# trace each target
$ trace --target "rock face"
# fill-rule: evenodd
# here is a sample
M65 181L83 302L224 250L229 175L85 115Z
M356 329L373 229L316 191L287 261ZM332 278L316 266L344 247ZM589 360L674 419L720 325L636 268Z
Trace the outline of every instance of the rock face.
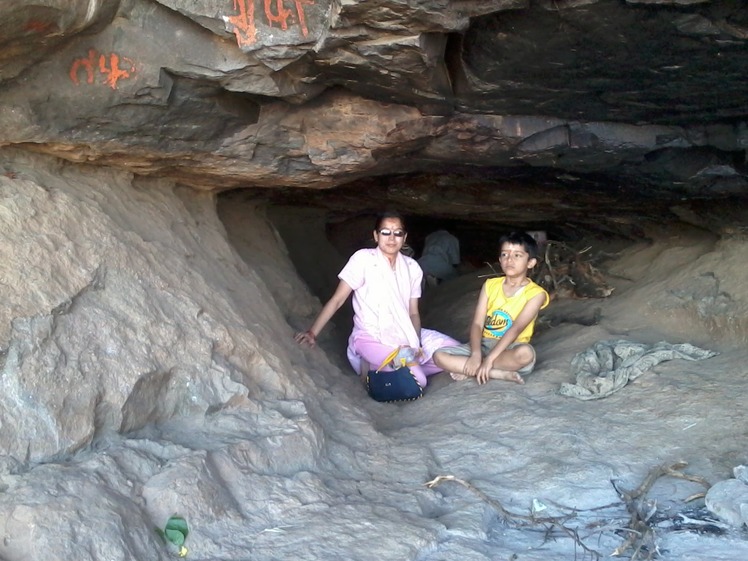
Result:
M563 561L576 557L579 544L568 540L549 552L533 529L507 528L486 504L449 490L426 489L424 483L445 472L481 483L481 490L520 511L537 498L589 509L618 500L609 482L613 475L634 487L652 463L685 457L715 476L744 458L748 440L735 412L744 412L748 296L744 288L747 130L745 118L748 15L738 2L646 1L380 0L0 1L0 375L0 558L7 560L122 561L172 558L156 531L176 512L190 522L189 559L412 560L524 558ZM321 306L318 297L334 290L337 271L351 249L370 237L369 212L385 203L420 217L425 230L433 218L461 220L491 247L491 224L635 238L654 233L649 244L636 245L611 272L625 298L584 309L585 330L568 321L546 339L540 357L543 376L524 393L450 385L407 408L369 401L340 353L348 329L343 316L312 351L293 344L293 331L306 328ZM600 338L660 331L723 351L710 372L667 370L633 388L639 433L631 435L631 404L604 401L593 411L565 410L554 397L573 351ZM443 297L428 324L462 337L480 281L476 276ZM692 544L674 538L661 548L705 561L713 550L748 557L745 542ZM607 555L621 543L621 537L605 530L589 541ZM619 525L584 514L573 531L624 525L627 512ZM692 412L707 407L709 422Z
M710 488L705 498L706 504L709 510L729 525L739 528L744 526L748 517L748 485L744 482L737 479L729 479L719 482Z
M2 453L22 462L38 462L57 454L73 452L89 444L99 430L132 430L179 415L201 413L235 398L247 398L247 390L241 378L270 368L279 314L270 294L251 306L257 330L250 334L237 311L249 307L240 301L255 290L268 290L257 274L238 263L214 211L212 197L157 181L135 179L130 175L90 169L91 175L79 176L63 165L36 171L21 159L15 161L16 179L3 178L3 211L2 276L9 305L2 307L2 347L5 351L0 433ZM266 385L258 380L253 391L286 392L271 381ZM65 181L71 172L77 178L69 189ZM258 344L267 350L267 357L253 351ZM230 292L241 284L245 295ZM235 362L240 355L252 362Z
M0 420L0 557L9 560L132 560L173 558L155 531L177 512L190 523L189 559L238 559L495 559L495 551L528 551L537 541L536 530L507 529L480 498L472 500L454 489L428 490L423 484L441 473L480 482L481 491L510 503L518 513L535 498L550 499L583 510L616 501L610 474L633 483L648 470L653 448L661 458L693 458L699 468L715 474L746 445L743 426L731 417L742 410L746 376L721 374L746 363L742 346L705 374L704 369L669 369L628 390L638 405L634 436L627 404L605 400L593 411L565 410L556 391L574 350L599 338L658 325L666 318L689 330L670 333L710 344L745 323L745 291L734 273L746 259L741 241L680 238L638 249L645 257L622 262L614 277L635 279L630 298L600 304L609 327L563 326L540 346L544 362L525 392L471 385L429 386L426 399L401 407L369 400L342 357L342 343L332 326L320 341L321 349L307 350L293 344L293 330L306 327L320 307L298 277L288 255L307 250L297 265L334 278L335 252L320 243L320 211L273 209L272 222L256 199L241 192L217 201L211 193L121 171L77 164L5 148L0 186L0 272L7 303L2 309ZM467 324L475 291L461 289L427 323L458 335ZM664 537L663 548L706 556L707 551L748 553L744 541L691 543ZM563 561L573 557L576 546L571 540L540 549L538 560ZM594 549L611 552L623 541L612 532L594 536ZM601 523L595 514L580 514L579 529ZM707 407L710 423L698 423L693 411ZM610 516L626 523L623 505ZM282 239L300 240L287 248Z
M193 2L132 0L116 3L6 2L0 6L6 40L0 50L0 137L4 143L21 145L68 159L121 167L140 174L168 176L199 189L220 190L235 187L331 187L387 174L441 172L441 186L461 186L460 180L442 172L460 170L463 178L483 167L525 186L553 183L560 196L590 189L655 200L744 196L747 135L743 109L748 101L742 78L748 62L748 16L736 2L621 2L610 0L580 2L456 1L202 0ZM566 219L584 219L584 209ZM486 193L504 186L488 183ZM441 212L452 212L444 199Z
M161 180L137 178L125 172L78 166L5 149L3 164L14 168L13 177L0 176L2 224L0 231L0 277L6 289L2 313L0 435L3 496L0 506L0 524L5 537L0 553L3 559L167 559L169 554L151 528L162 525L174 511L195 509L221 525L232 522L252 536L263 529L245 525L246 505L233 504L246 488L252 495L238 500L272 508L273 484L261 491L262 483L242 479L263 472L276 478L316 469L325 438L301 397L315 394L313 409L330 397L324 386L313 387L307 374L295 368L300 352L291 345L284 317L291 312L309 317L317 302L306 293L263 213L245 206L241 217L248 240L235 242L250 257L243 261L228 242L212 195ZM214 422L233 444L228 447L217 444ZM153 432L155 426L175 433L165 437ZM375 443L377 434L363 435L358 436ZM221 481L225 477L233 482L229 491ZM120 435L134 436L129 445ZM51 531L33 532L40 525Z

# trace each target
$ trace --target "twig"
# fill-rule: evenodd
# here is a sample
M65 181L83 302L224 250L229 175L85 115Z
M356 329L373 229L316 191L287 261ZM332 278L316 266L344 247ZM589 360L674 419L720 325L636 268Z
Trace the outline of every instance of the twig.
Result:
M491 274L479 275L478 274L478 278L488 278L500 276L500 274L498 273L490 262L483 262L491 269L492 273Z
M687 503L697 499L703 498L706 496L706 492L700 492L689 496L683 501Z
M645 501L646 495L658 479L663 476L675 477L703 485L707 489L711 488L709 482L703 477L684 474L681 470L688 465L684 461L669 465L660 465L650 471L639 486L633 490L626 491L618 487L615 481L610 482L625 505L630 517L627 528L618 525L605 524L602 529L597 528L595 534L613 528L618 532L627 534L626 540L611 553L612 557L620 556L632 549L630 561L650 561L659 555L654 528L649 522L657 511L656 503ZM524 526L536 526L544 528L545 542L550 538L554 530L558 530L572 539L575 545L583 550L585 556L588 554L598 560L602 557L601 553L586 546L577 530L566 525L568 521L576 517L580 512L597 511L617 506L621 503L612 503L591 509L579 510L546 500L551 504L570 513L554 517L540 517L512 512L508 510L497 500L490 497L470 483L451 475L441 475L424 484L429 488L433 488L447 481L455 482L471 491L493 508L503 523ZM687 497L686 502L702 496L703 492Z
M560 517L537 517L533 515L525 515L511 512L505 509L503 505L498 501L490 497L480 490L468 482L451 475L441 475L426 483L424 485L432 489L446 481L452 481L461 485L475 494L495 509L498 513L501 520L506 523L541 525L546 525L546 539L551 531L556 528L563 532L575 542L575 545L580 547L595 558L600 559L602 555L598 552L586 546L579 537L577 531L564 525L565 522L574 517L574 514Z
M550 248L551 242L547 242L545 250L545 261L553 286L554 293L558 291L558 286L553 270L550 260L549 252Z

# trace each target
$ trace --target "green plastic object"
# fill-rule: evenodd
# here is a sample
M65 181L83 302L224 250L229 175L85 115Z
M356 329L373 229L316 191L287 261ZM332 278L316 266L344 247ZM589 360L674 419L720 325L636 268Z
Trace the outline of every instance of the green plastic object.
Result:
M173 516L166 522L166 526L164 529L164 538L170 543L178 547L179 556L183 557L187 555L187 548L183 546L186 539L190 532L190 530L187 526L187 521L181 516Z
M184 543L189 533L188 525L185 519L180 516L171 516L167 522L164 531L165 538L171 543L177 546L182 546Z

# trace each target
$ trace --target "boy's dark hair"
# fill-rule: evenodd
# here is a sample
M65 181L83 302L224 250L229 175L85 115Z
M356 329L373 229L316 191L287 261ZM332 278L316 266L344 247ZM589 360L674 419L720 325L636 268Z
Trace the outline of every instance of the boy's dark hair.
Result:
M537 258L538 254L538 245L536 240L526 232L522 231L513 231L501 237L499 241L499 249L506 243L517 245L521 245L528 254L530 258Z
M406 223L403 215L396 211L392 210L387 210L378 214L376 218L375 229L377 231L379 230L384 220L389 219L396 219L400 220L403 229L407 232Z

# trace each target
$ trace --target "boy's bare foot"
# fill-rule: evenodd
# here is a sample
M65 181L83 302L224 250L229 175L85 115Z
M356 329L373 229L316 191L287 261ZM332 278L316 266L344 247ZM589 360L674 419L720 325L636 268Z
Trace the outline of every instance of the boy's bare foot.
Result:
M522 377L515 371L510 371L495 369L495 368L490 371L489 376L491 379L509 381L514 382L518 384L523 384L525 383Z
M525 383L522 377L515 371L509 371L496 369L492 369L489 375L491 379L509 381L514 382L521 385ZM467 380L470 377L461 373L449 372L451 378L457 381Z

